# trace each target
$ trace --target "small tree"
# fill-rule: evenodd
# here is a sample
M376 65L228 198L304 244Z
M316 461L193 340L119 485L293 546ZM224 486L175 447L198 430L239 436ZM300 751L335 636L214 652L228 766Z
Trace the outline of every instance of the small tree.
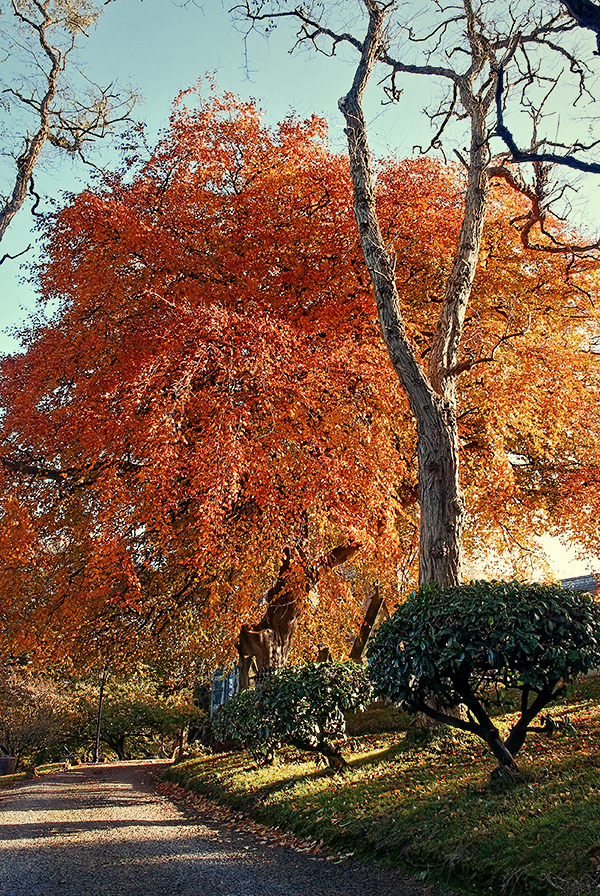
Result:
M135 676L129 679L111 679L103 702L100 739L121 761L138 756L147 756L158 751L166 741L182 750L186 730L189 726L199 724L204 714L193 703L191 696L184 691L172 696L166 696L160 692L156 682ZM97 695L95 690L85 687L79 701L79 708L83 722L71 739L72 743L86 746L91 744L94 736L97 714Z
M5 674L0 669L0 754L5 753L15 756L17 760L17 769L24 761L35 762L45 759L56 759L62 756L61 746L67 738L74 719L72 701L65 687L50 680L10 672Z
M515 758L527 735L532 721L546 705L560 694L562 684L600 663L600 607L589 594L571 591L556 585L525 584L518 582L474 582L444 590L429 585L414 593L379 630L369 649L371 677L378 690L387 697L438 721L478 735L484 740L502 768L513 773L518 771ZM505 741L488 715L486 704L491 688L498 686L521 690L521 712ZM462 718L449 714L452 707L463 707L467 714Z
M216 737L222 741L236 740L251 751L256 760L271 761L278 746L287 744L325 757L331 767L338 768L347 765L341 753L341 743L346 737L345 712L361 711L372 696L372 690L366 668L356 663L318 662L298 667L287 667L265 678L255 690L248 690L233 698L221 707L214 720L213 727Z

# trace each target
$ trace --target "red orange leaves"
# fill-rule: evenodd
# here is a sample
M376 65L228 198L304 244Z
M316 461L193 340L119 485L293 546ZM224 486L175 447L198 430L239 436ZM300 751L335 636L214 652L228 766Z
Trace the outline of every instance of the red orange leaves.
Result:
M357 243L345 159L328 151L324 122L316 118L265 127L255 106L225 94L203 102L190 92L178 103L167 134L148 159L71 199L47 228L47 263L39 275L42 293L55 309L51 321L36 321L23 336L26 352L3 362L3 456L13 462L3 484L6 553L13 551L10 530L18 506L27 519L16 540L29 561L19 567L16 604L4 621L5 637L52 651L102 652L107 641L149 648L150 633L165 633L174 622L195 633L210 653L227 655L241 619L261 618L260 597L272 583L284 547L292 543L308 519L308 550L312 559L350 538L361 544L359 576L381 579L392 593L411 562L417 516L414 426L378 334L375 310ZM528 257L509 221L519 209L500 186L484 240L485 249L466 328L460 393L463 460L474 552L501 544L507 529L525 542L548 519L578 528L582 512L568 496L575 487L590 507L597 502L597 365L581 350L598 328L590 295L596 288L596 273L555 258ZM409 332L425 364L460 216L461 175L435 163L385 161L380 164L380 210L386 237L395 247ZM322 588L313 623L326 639L344 641L349 604L359 609L362 594L338 579L331 589ZM16 583L11 571L1 589L4 606ZM15 462L38 474L14 476ZM592 543L596 536L585 523L579 531Z

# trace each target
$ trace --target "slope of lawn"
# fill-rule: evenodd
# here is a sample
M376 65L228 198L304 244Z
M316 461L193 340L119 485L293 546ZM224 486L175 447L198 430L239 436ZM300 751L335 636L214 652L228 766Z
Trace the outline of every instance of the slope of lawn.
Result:
M248 753L237 752L200 756L171 767L168 778L242 812L262 823L322 843L331 853L400 866L423 880L435 880L451 886L459 894L583 894L600 892L600 680L591 680L573 686L569 695L549 711L555 719L568 717L575 731L547 735L531 734L518 759L526 780L519 783L489 783L494 764L480 740L445 728L420 744L410 730L380 731L398 719L393 712L371 713L362 720L353 720L353 732L345 751L350 766L345 773L332 775L301 753L284 751L273 767L257 767ZM500 727L511 722L510 714L496 720Z
M27 776L23 770L10 775L0 775L0 790L5 789L19 782L26 780ZM57 763L50 763L38 766L35 769L35 774L38 776L46 774L50 774L59 771L65 767L63 762Z

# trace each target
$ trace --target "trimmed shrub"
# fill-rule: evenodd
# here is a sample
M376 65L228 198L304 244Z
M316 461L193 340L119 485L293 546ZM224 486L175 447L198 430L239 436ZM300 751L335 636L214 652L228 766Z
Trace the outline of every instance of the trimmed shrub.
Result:
M445 589L427 585L412 595L378 631L368 650L370 675L379 693L415 712L423 713L438 721L479 735L488 745L501 767L515 772L515 758L529 731L547 728L531 728L531 722L561 691L562 684L600 664L600 606L591 595L552 585L481 581ZM485 709L491 688L497 686L521 690L521 714L504 741ZM463 716L452 714L457 707L463 707Z
M345 762L341 753L341 743L346 737L345 713L362 710L372 697L372 690L366 667L354 663L319 662L296 667L287 667L269 676L254 689L246 691L234 697L218 710L213 721L213 728L216 738L222 741L237 741L250 750L257 761L272 761L277 747L286 744L323 756L332 767L343 767Z

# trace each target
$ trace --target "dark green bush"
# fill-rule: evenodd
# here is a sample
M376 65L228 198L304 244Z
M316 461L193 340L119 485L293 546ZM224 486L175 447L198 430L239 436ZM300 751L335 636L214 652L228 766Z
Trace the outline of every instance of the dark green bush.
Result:
M345 765L339 743L345 739L346 729L344 713L362 710L371 698L372 690L366 668L356 663L322 662L295 667L287 667L269 676L254 689L246 691L229 700L216 714L212 724L215 735L221 741L238 741L253 753L256 760L271 760L278 746L285 744L322 755L334 767Z
M253 689L249 689L231 698L218 709L212 721L212 730L217 742L223 743L236 742L250 751L257 762L271 760L280 740L278 724L268 694L263 691L263 686Z
M438 721L475 733L484 739L502 767L516 769L514 758L531 729L530 723L541 710L558 695L562 684L600 664L600 607L592 596L553 585L528 584L517 582L474 582L445 590L429 585L411 596L379 630L369 649L371 679L380 693L414 711L423 713ZM486 711L486 694L496 685L521 690L521 714L504 742ZM462 707L462 714L453 711Z

